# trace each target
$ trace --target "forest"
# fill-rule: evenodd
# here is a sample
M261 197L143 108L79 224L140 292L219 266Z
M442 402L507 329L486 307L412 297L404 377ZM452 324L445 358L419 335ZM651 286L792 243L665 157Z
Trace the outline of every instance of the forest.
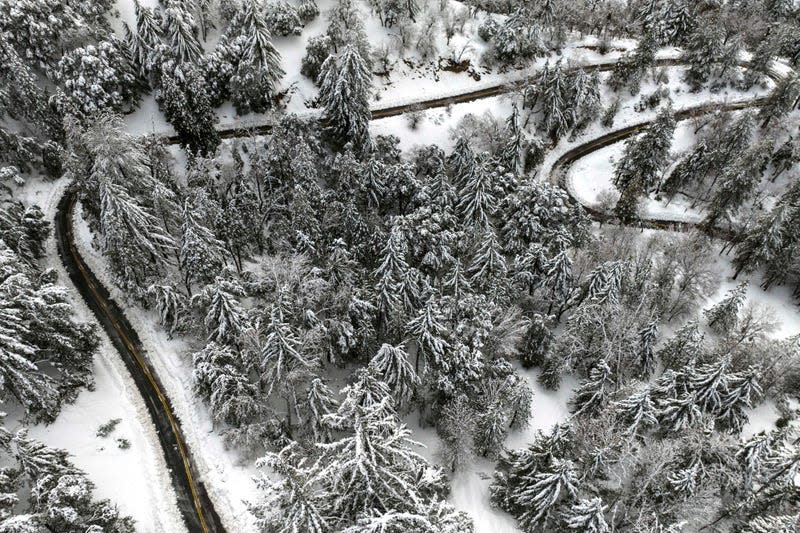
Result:
M51 434L58 447L33 437L96 390L95 373L107 347L104 334L58 267L52 195L77 194L75 246L137 329L160 377L225 530L272 533L484 533L493 532L681 533L795 533L800 527L800 3L795 0L69 0L0 0L0 398L4 404L0 432L0 533L116 533L185 530L128 508L122 480L111 492L80 465L81 453L64 433ZM223 483L225 466L243 474L248 483ZM562 399L563 417L548 410L541 400ZM477 491L479 504L458 496L464 490Z

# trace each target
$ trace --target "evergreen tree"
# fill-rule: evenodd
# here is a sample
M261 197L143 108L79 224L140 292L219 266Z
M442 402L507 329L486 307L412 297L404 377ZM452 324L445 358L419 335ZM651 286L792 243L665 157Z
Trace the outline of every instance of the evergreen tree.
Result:
M610 367L605 361L601 359L590 370L588 379L582 382L576 390L571 402L571 407L574 415L591 414L603 408L609 400L609 396L615 380Z
M336 411L338 404L331 389L319 378L313 378L309 384L305 399L304 408L308 415L307 420L315 442L329 442L332 438L330 427L324 422L326 416Z
M171 6L164 10L163 27L163 32L170 45L172 54L179 63L192 63L197 61L203 53L202 48L197 38L198 29L193 16L187 11L186 11L181 3L169 4Z
M674 335L666 341L657 353L659 359L667 368L678 369L694 363L702 355L704 335L700 331L698 320L692 320L684 325L676 331Z
M63 86L63 93L55 96L55 104L65 113L75 113L82 117L89 117L108 109L116 111L131 111L139 99L139 83L130 60L118 41L112 40L77 48L64 55L58 63L56 78Z
M722 173L722 180L711 198L707 216L703 222L706 227L711 228L721 216L741 206L747 199L751 197L768 164L771 153L771 141L764 141L750 148L725 169Z
M704 311L704 316L710 328L718 334L723 334L730 333L736 326L739 320L738 315L745 301L748 282L742 282L733 289L728 292L723 299L712 307Z
M660 173L666 165L676 123L671 108L667 107L662 110L654 122L647 129L642 136L632 138L626 142L623 156L617 163L613 180L614 185L624 196L629 189L646 193L655 188L658 184Z
M502 284L502 280L505 276L507 269L502 249L495 232L490 225L488 228L480 234L479 241L479 245L475 252L468 272L470 275L470 281L473 286L485 288L496 288Z
M128 33L127 40L133 62L141 76L150 76L157 67L156 53L162 40L162 32L160 23L153 9L141 5L140 0L134 0L134 5L136 17L136 30Z
M258 0L246 0L236 19L231 24L235 29L235 34L243 37L239 44L233 72L229 80L231 99L239 114L251 112L261 113L273 107L273 99L277 93L277 84L285 73L281 67L281 58L271 41L271 35L263 4Z
M280 476L280 480L276 482L270 475L256 478L256 484L266 495L265 499L251 506L251 509L258 519L257 525L263 531L273 531L277 533L327 533L330 529L329 518L325 516L324 495L318 489L313 471L304 465L294 465L286 456L286 449L278 453L268 453L256 463L259 468L268 468Z
M407 245L399 225L395 225L392 229L383 251L383 259L374 273L378 280L376 287L380 323L386 325L399 303L397 289L408 268L405 257L407 250Z
M638 333L638 339L637 354L641 371L644 376L650 376L655 369L654 351L654 347L657 340L658 328L658 324L657 320L650 320Z
M552 513L561 500L573 500L577 494L578 476L575 466L570 460L552 459L551 464L546 468L535 474L528 487L517 495L517 504L527 508L519 517L520 524L528 531L533 531L547 523L551 518Z
M179 253L179 266L184 274L184 283L188 292L191 296L191 285L193 281L205 284L213 281L217 273L222 270L225 264L223 245L208 228L204 227L195 217L193 213L193 206L187 201L184 206L182 215L183 221L181 229L181 243Z
M390 388L398 409L403 410L410 402L415 394L416 389L420 381L409 360L408 355L402 346L397 347L387 344L383 344L369 364Z
M442 368L444 358L449 347L446 337L447 329L445 325L445 317L440 307L433 297L428 299L424 307L420 309L415 317L408 322L407 330L416 343L416 356L414 368L416 373L420 373L420 366L419 362L421 358L429 365L438 368Z
M220 142L219 137L214 128L216 120L203 79L197 68L187 64L173 67L168 64L163 66L160 79L161 85L156 94L156 100L167 119L175 129L183 146L194 154L203 155L212 154Z
M459 193L460 198L458 207L465 222L478 228L485 228L489 226L489 220L497 207L497 201L493 189L493 174L482 168L475 168L476 172L471 172L464 186Z
M366 148L369 143L368 123L371 117L369 106L371 83L371 73L357 48L348 45L339 56L330 55L322 65L320 71L320 89L319 100L324 110L325 118L329 127L342 143L351 141L359 148Z
M600 498L595 498L591 500L582 499L577 502L566 512L564 517L567 528L587 533L607 533L611 530L605 519L604 514L607 509Z
M614 408L617 414L620 424L624 425L624 430L626 434L633 436L643 434L658 425L657 412L656 404L652 397L650 388L646 386L628 396L614 403Z
M192 305L202 305L206 310L204 322L209 341L214 341L225 344L235 344L245 327L245 313L236 297L243 295L244 291L240 284L234 281L218 276L213 283L208 285L199 293L192 298Z

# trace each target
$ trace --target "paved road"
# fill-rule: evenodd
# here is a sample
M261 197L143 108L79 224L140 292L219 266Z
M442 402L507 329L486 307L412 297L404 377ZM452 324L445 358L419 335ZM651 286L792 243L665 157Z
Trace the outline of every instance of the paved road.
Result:
M188 530L192 533L221 533L225 531L217 514L198 475L176 416L159 380L141 347L138 336L118 306L81 257L74 240L72 216L78 193L70 189L64 195L59 203L55 221L55 237L59 254L71 280L95 315L121 356L144 400L155 427L177 496L178 504Z
M434 109L496 96L522 89L531 82L531 77L515 82L498 84L488 87L455 95L384 108L372 109L372 120L402 115L411 111ZM273 124L269 122L247 128L223 127L217 130L220 137L224 139L247 137L266 134L271 131ZM602 72L614 70L615 62L572 67L576 69L581 68L588 72ZM659 67L678 66L683 64L682 60L677 58L655 59L654 66ZM176 135L166 137L167 144L178 144L180 138Z

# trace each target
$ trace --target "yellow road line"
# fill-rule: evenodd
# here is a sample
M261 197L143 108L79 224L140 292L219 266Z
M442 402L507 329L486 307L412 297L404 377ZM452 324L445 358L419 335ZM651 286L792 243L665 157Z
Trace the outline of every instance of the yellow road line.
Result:
M67 207L67 233L70 252L82 276L93 295L95 300L103 310L106 317L112 324L128 350L134 357L137 364L144 373L161 404L163 411L167 416L178 446L178 451L182 459L195 510L204 533L211 533L208 528L191 468L189 457L176 420L166 397L161 390L142 355L132 342L122 327L114 317L109 308L107 303L92 280L74 242L73 235L73 211L76 199L73 194Z

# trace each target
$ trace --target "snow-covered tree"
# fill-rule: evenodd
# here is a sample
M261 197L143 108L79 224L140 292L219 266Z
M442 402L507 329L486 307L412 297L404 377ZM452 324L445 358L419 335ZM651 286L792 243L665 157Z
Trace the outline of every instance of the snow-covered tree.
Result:
M228 56L230 76L228 80L230 97L239 114L251 112L263 112L273 107L273 99L277 93L277 84L285 73L281 67L281 57L273 45L265 4L260 0L246 0L235 18L231 23L231 28L220 46L229 47Z
M185 295L178 291L174 286L170 285L151 284L147 289L147 294L154 302L159 315L161 325L166 328L170 335L174 334L178 329L184 326L184 317L187 311L188 301Z
M256 479L256 484L265 494L265 499L251 505L251 509L258 519L257 523L261 530L279 533L327 533L331 526L329 519L325 514L325 495L316 486L317 482L312 469L302 464L295 465L287 457L288 451L285 449L278 453L270 452L255 463L260 468L267 468L281 477L277 483L272 477L263 476Z
M319 101L323 108L328 125L342 143L351 141L359 148L365 148L369 143L368 121L372 118L369 106L371 85L371 74L364 60L356 47L349 45L338 55L330 55L320 67L320 88Z
M197 61L203 53L202 47L199 42L198 37L199 30L192 14L188 12L180 2L172 3L164 10L163 19L163 33L170 45L170 52L179 63L192 63Z
M671 108L666 106L659 114L655 121L650 125L642 136L632 138L626 142L624 151L622 156L616 165L613 181L614 186L621 192L624 197L629 190L635 190L641 193L647 193L658 185L660 173L666 165L676 123Z
M494 193L493 174L485 169L478 167L474 172L468 171L464 186L459 192L459 201L458 208L465 222L478 228L485 228L489 225L489 221L497 206L497 200Z
M719 334L725 334L731 332L733 328L737 325L739 318L739 313L745 301L748 284L747 282L742 282L724 296L724 298L712 307L704 311L704 316L710 328Z
M571 405L574 415L591 414L603 408L608 402L615 380L611 369L605 360L600 360L590 370L588 379L580 383L571 401Z
M65 113L74 113L87 118L108 109L119 112L131 111L136 105L139 98L140 85L127 51L119 41L113 40L74 49L63 56L57 65L56 78L63 86L63 93L55 96L55 104Z
M567 528L587 533L607 533L611 530L605 519L604 515L607 509L600 498L594 498L592 499L581 499L571 506L564 516L564 518Z
M314 439L317 442L329 442L332 438L330 426L324 422L326 416L336 411L339 404L330 388L319 378L313 378L309 384L302 407L304 411L307 415L306 419Z
M182 214L183 222L181 228L181 239L179 253L179 266L183 273L187 292L191 295L192 281L204 284L210 283L223 268L225 263L224 245L214 236L213 232L198 221L191 203L187 201L184 206Z
M208 335L208 340L226 344L234 344L245 327L246 321L245 312L236 297L244 295L244 290L238 282L218 276L213 283L208 285L199 293L194 295L192 299L192 305L201 305L205 310L204 324Z
M547 467L536 473L524 490L519 491L516 497L516 503L526 509L518 518L521 525L528 531L534 531L538 527L544 526L552 517L553 512L561 501L574 499L577 494L577 490L579 479L575 466L571 461L553 458Z
M723 216L737 209L752 196L769 162L772 142L765 140L749 148L734 161L726 167L722 173L720 181L709 202L708 213L703 223L706 227L711 228Z
M2 474L4 498L3 509L0 513L0 529L9 533L32 533L51 530L67 533L79 533L99 531L110 533L134 533L134 519L121 515L112 501L95 499L94 486L85 473L77 468L70 462L66 451L49 447L29 437L25 429L12 433L1 427L0 432L0 454L6 466Z
M637 355L639 359L639 364L641 369L641 373L645 376L651 375L655 368L654 347L657 340L658 330L658 320L651 320L637 333L638 337Z
M410 402L420 381L409 360L408 355L402 346L394 346L387 344L383 344L369 364L381 378L390 388L398 409L403 410Z
M216 120L203 79L197 68L189 64L184 64L172 67L168 64L162 67L159 89L156 93L156 99L167 120L173 125L184 147L196 154L205 155L213 153L219 143L219 138L214 127Z
M126 288L135 292L143 290L148 285L146 281L160 273L165 263L166 255L174 249L174 242L171 236L164 232L156 218L130 195L123 185L103 179L99 184L101 242L105 253L109 258L115 275L119 283Z

